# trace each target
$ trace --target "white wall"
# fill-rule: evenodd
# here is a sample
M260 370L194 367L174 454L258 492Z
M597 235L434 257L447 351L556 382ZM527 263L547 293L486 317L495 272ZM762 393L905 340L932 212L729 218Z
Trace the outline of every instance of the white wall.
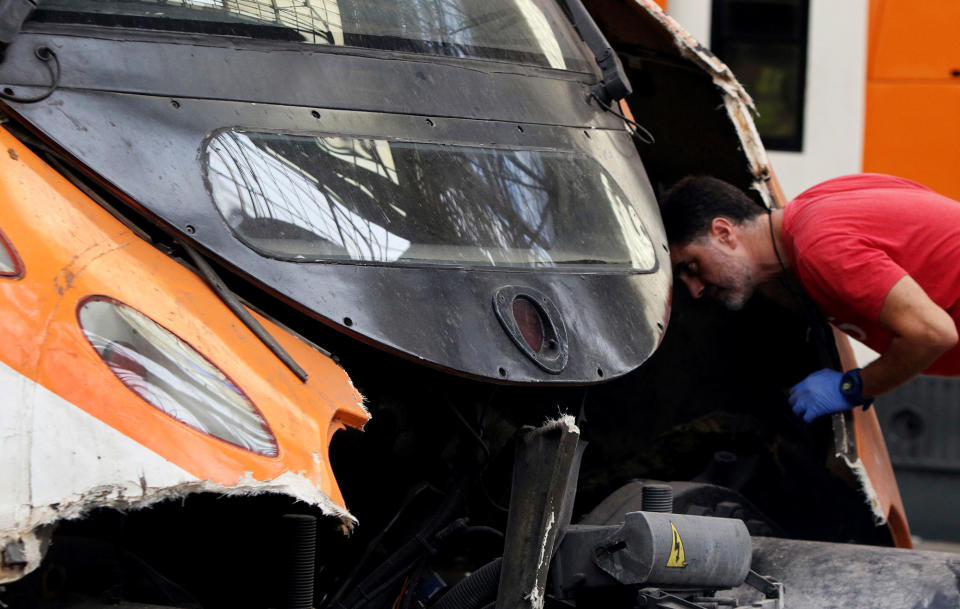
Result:
M832 177L861 171L865 91L868 0L811 0L803 147L803 152L768 151L771 162L788 198L792 198L808 187ZM669 0L668 12L695 37L705 43L709 42L712 0Z
M692 35L702 43L709 45L711 28L712 0L668 0L667 12Z

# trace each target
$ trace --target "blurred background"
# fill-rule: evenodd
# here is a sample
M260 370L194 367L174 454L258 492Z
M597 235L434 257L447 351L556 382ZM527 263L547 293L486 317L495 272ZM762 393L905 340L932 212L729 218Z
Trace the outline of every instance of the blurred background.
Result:
M659 0L658 4L697 39L728 64L753 99L757 109L756 124L787 197L792 198L814 184L833 177L858 172L889 173L914 180L960 201L960 16L959 0ZM960 379L922 377L877 400L876 405L913 533L926 547L953 549L935 541L960 542ZM876 355L857 343L858 358L864 363Z

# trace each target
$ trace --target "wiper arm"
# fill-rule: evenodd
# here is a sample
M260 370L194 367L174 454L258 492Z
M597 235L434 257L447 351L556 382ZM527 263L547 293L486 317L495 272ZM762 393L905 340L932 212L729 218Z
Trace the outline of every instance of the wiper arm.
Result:
M219 277L207 261L195 250L185 242L180 241L180 245L187 253L197 267L205 281L223 302L257 337L300 381L305 383L308 377L306 372L266 329L251 315Z
M621 63L619 58L580 0L561 0L567 9L568 16L581 38L594 54L597 63L601 69L602 75L602 81L592 87L591 92L600 102L606 105L624 98L632 93L632 87Z

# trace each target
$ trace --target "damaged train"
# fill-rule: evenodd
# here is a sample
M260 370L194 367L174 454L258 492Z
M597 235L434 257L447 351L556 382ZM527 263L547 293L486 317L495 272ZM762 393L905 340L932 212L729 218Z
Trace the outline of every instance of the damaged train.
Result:
M915 551L874 413L860 411L805 425L786 408L785 389L819 366L849 364L850 349L786 287L758 296L741 313L722 310L675 292L656 195L685 174L709 172L750 190L761 207L785 204L750 117L750 99L727 69L649 0L1 0L0 10L0 438L0 606L22 608L374 608L655 607L956 607L960 564L946 554Z

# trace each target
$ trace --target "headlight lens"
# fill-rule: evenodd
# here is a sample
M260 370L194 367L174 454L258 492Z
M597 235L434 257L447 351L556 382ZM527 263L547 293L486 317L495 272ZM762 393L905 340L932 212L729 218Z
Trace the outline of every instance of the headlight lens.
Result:
M278 455L277 442L266 422L246 395L222 372L197 351L168 330L132 307L104 297L91 297L82 302L78 312L79 322L87 338L116 376L128 387L153 406L170 416L198 430L262 455L273 457Z
M0 276L19 276L22 270L17 257L13 248L2 233L0 231Z

